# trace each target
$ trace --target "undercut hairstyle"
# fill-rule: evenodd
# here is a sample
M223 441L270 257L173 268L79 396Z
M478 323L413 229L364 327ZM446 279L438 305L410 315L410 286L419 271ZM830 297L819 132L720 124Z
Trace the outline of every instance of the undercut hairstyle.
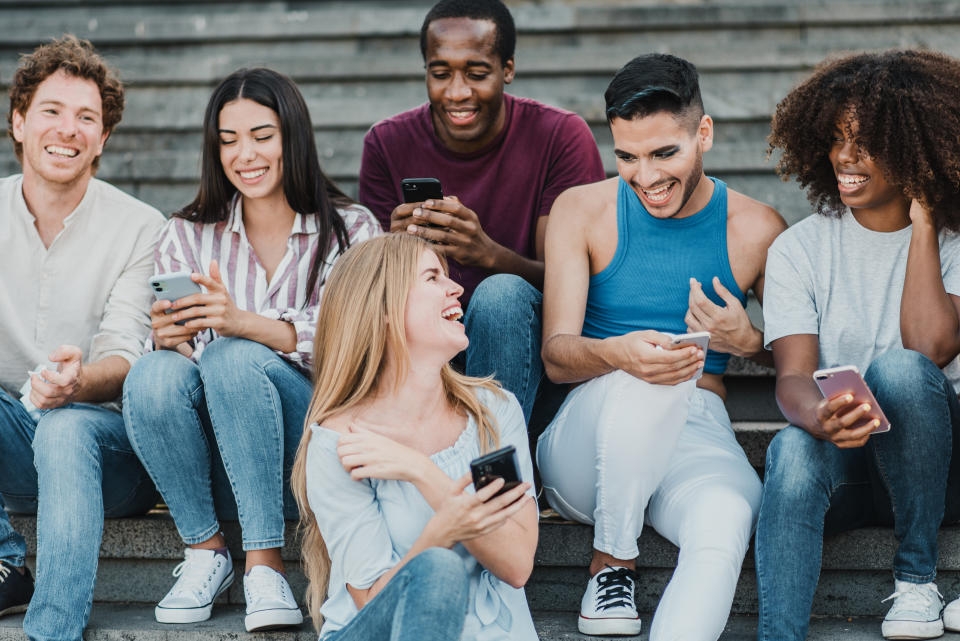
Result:
M101 99L101 116L104 132L109 135L121 120L125 102L124 88L115 70L97 53L90 42L69 34L37 48L31 53L22 55L17 69L13 76L9 91L10 105L7 115L7 132L12 140L17 159L22 162L23 144L13 139L13 112L26 115L38 86L51 75L61 70L71 76L91 81L97 85ZM96 171L100 159L99 155L93 160L92 169Z
M777 106L769 139L770 151L783 150L776 169L785 180L793 176L806 191L811 203L819 214L838 215L845 210L838 188L836 175L828 156L834 135L839 125L876 164L890 183L900 188L906 198L919 200L930 212L938 229L960 230L960 112L955 107L960 91L960 60L939 53L906 50L858 54L822 63L809 78L790 92ZM850 129L851 120L857 124L856 131Z
M695 130L704 114L697 69L692 63L670 54L653 53L635 57L618 71L605 91L606 115L608 123L617 118L632 120L663 112L668 112Z
M335 242L341 253L349 246L348 231L338 208L356 204L326 176L319 163L311 119L304 99L294 82L287 76L266 68L244 68L231 73L215 89L207 105L204 116L200 184L198 194L192 202L172 215L194 222L206 224L228 220L238 190L227 177L220 159L219 115L226 104L239 99L249 99L274 111L280 123L282 180L283 193L288 204L296 213L315 216L320 237L326 241L319 243L311 265L307 285L308 295L320 284L317 280L326 255Z
M436 20L451 18L464 18L489 21L493 22L496 28L494 48L503 65L514 57L516 41L516 30L512 15L507 7L499 0L441 0L430 9L422 24L420 32L420 47L422 56L426 59L427 47L427 34L430 24Z

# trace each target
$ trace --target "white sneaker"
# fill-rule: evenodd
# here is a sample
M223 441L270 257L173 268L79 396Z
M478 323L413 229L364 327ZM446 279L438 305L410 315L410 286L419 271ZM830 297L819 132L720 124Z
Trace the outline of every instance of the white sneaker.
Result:
M246 603L245 627L248 632L297 625L303 621L302 614L283 575L268 566L256 565L244 577L244 592Z
M895 592L882 601L893 599L893 604L884 619L881 630L885 639L929 639L941 636L944 631L944 623L941 615L943 608L942 596L934 583L918 584L895 580Z
M232 584L234 577L233 564L228 551L225 555L209 550L186 548L184 554L185 560L174 569L173 575L179 579L155 608L155 619L161 623L192 623L210 619L213 601Z
M949 603L946 607L943 613L943 621L945 630L955 632L960 632L960 598L958 598Z
M581 609L578 621L578 628L581 633L591 635L640 635L641 623L634 601L634 582L635 572L627 568L607 566L590 579L581 603Z

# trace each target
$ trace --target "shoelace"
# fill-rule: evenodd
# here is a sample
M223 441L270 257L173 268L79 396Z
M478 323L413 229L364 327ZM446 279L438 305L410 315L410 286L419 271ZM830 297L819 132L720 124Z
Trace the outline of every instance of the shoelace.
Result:
M599 610L604 610L622 606L631 607L633 603L633 579L635 575L634 571L624 567L620 567L601 574L598 578L597 606Z
M10 574L12 570L4 563L0 563L0 583L4 582Z
M280 593L286 601L286 586L280 574L275 572L266 573L262 572L247 575L244 585L247 592L248 603L255 603L263 598L275 595Z
M187 592L199 596L207 586L213 574L213 569L208 573L204 572L203 563L189 556L175 567L172 573L174 577L180 577L174 587L175 593L180 593Z
M892 599L897 599L895 606L908 611L924 610L934 604L933 597L931 591L943 598L937 589L922 589L919 585L911 584L913 587L905 591L896 591L880 602L883 603Z

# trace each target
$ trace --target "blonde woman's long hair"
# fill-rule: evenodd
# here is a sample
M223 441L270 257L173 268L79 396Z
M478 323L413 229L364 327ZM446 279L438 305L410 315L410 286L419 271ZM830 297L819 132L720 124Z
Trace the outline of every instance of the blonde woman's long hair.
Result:
M415 236L399 233L377 237L350 247L336 262L327 281L319 309L313 356L314 382L313 393L291 476L291 485L300 513L303 564L309 583L305 600L318 633L322 625L320 609L326 597L329 579L330 559L314 514L307 500L306 457L311 435L310 424L321 424L328 418L357 406L377 390L382 378L387 353L395 360L397 377L391 384L399 386L407 374L409 357L404 322L407 296L416 280L418 262L422 252L430 250L430 245ZM485 451L499 446L498 430L493 415L478 399L476 392L479 387L499 393L500 389L492 379L468 377L455 371L448 363L440 371L447 402L457 410L466 412L476 422L481 450Z

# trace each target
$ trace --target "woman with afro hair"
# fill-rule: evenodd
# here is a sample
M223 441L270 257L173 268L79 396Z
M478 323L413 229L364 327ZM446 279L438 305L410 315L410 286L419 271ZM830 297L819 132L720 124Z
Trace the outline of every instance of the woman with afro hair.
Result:
M960 364L960 216L960 60L917 50L852 55L823 64L778 105L772 124L771 149L783 151L777 168L783 177L796 177L817 212L780 235L768 252L764 300L765 344L772 349L777 372L776 401L791 424L776 435L767 452L765 482L756 538L760 641L805 639L819 573L824 534L875 524L893 525L896 542L892 604L881 626L885 639L927 639L960 628L960 599L945 607L935 584L938 526L960 516ZM813 377L815 370L843 366L858 367L875 399L846 384L824 398ZM884 415L893 427L881 433Z

